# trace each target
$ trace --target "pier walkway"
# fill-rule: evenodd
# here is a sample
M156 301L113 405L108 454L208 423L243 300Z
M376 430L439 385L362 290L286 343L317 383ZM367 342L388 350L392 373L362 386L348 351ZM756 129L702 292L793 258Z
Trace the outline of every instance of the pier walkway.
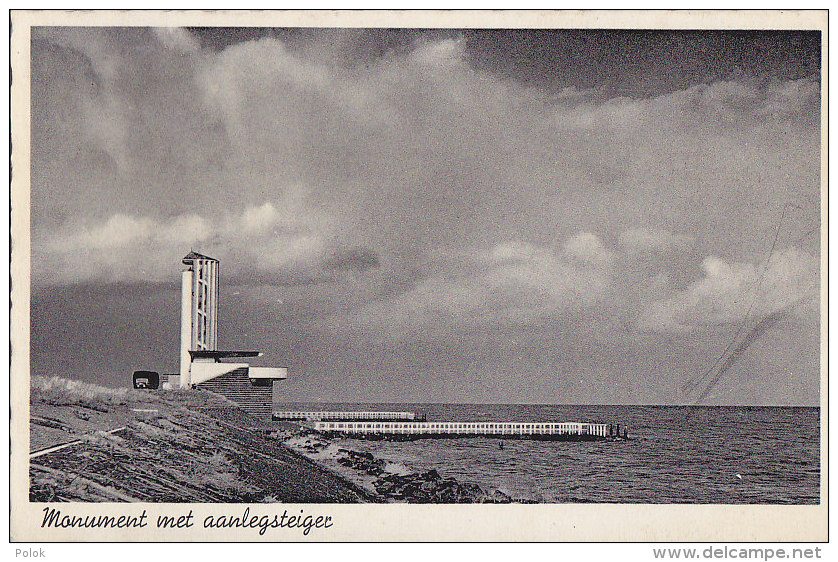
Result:
M275 421L331 421L354 420L395 421L425 421L425 414L405 411L274 411L272 418Z
M619 438L627 438L627 434L619 435L619 426L605 423L582 423L574 422L552 423L500 422L397 422L345 421L316 421L309 426L316 431L328 436L336 436L369 439L384 439L397 440L404 439L460 437L480 437L546 440L589 441Z

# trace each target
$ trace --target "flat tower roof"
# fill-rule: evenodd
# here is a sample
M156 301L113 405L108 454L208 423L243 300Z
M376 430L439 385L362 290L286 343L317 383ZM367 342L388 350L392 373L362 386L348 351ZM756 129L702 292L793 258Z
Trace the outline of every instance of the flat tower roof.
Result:
M182 260L184 264L189 264L197 260L207 260L214 261L218 262L218 260L214 258L209 257L193 251L190 251Z
M257 351L219 350L188 350L192 358L214 358L212 359L227 358L258 357L262 355L262 352Z

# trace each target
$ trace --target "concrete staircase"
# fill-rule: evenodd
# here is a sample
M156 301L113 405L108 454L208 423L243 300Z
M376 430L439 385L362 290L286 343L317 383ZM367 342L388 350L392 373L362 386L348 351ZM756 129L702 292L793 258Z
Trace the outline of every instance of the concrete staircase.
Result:
M219 394L236 403L246 412L262 420L271 420L273 405L273 385L257 386L253 384L248 376L248 368L244 367L232 371L196 385L197 388L207 390Z

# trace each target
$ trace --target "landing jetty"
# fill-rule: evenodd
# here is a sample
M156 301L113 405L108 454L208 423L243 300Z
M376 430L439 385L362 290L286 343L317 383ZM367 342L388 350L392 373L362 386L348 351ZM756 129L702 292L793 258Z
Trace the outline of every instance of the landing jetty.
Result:
M497 439L525 439L551 441L596 441L620 438L627 439L627 431L622 435L615 434L615 425L602 423L526 423L504 422L338 422L317 421L312 424L313 429L327 437L351 437L365 439L388 440L410 440L426 438L462 438L485 437Z
M271 418L275 421L329 421L362 420L367 421L371 420L378 421L425 421L425 414L405 411L274 411Z
M273 420L286 420L303 421L309 428L325 437L400 441L422 439L486 437L496 439L523 439L553 441L582 441L625 440L629 438L625 425L621 434L619 424L567 422L483 422L465 421L457 422L427 421L425 415L410 412L366 411L274 411Z

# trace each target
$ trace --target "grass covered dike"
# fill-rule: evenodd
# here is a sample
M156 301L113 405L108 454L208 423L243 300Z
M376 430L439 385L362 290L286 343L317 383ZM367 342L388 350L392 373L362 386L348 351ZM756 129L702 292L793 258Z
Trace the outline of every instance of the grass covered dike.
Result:
M379 501L375 496L285 447L271 426L251 417L221 397L205 392L175 390L154 392L107 388L68 379L34 377L31 386L30 434L32 441L47 445L53 442L78 440L79 444L30 459L30 501L68 501L95 502L101 501L267 503L280 501L298 503L349 503ZM110 434L106 431L118 427L126 429Z

